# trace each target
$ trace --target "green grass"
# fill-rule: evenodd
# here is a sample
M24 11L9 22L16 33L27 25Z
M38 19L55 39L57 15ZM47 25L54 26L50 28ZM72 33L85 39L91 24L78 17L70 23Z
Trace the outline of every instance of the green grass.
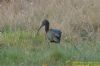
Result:
M33 32L21 31L17 31L13 32L6 32L2 33L2 34L0 38L0 66L43 66L41 65L46 64L48 66L68 66L72 64L72 62L77 61L93 62L96 61L100 62L100 52L99 54L100 50L99 48L100 46L100 42L98 41L93 41L93 42L88 41L80 42L80 44L75 43L71 42L72 43L65 42L61 42L61 44L50 43L50 49L48 46L46 42L45 43L45 39L44 35L41 34L36 37L34 37L34 33Z

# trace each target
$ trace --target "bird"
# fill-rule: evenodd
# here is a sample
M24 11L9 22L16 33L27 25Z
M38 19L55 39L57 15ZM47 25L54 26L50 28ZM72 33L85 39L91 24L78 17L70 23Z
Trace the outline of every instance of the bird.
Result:
M42 22L42 23L40 27L39 26L38 33L40 29L44 26L45 27L45 31L47 39L48 40L50 41L48 42L55 43L60 43L61 38L61 34L62 34L61 30L57 29L49 29L49 27L50 25L48 20L46 19L45 18Z

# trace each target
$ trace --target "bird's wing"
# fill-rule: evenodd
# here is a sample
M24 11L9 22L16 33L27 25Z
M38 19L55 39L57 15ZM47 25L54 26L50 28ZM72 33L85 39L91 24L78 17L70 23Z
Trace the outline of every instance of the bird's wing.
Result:
M53 40L60 40L61 36L61 31L56 29L52 29L51 32L52 32L52 36Z
M54 34L53 39L55 42L60 42L61 35L58 33L54 33L53 36Z
M47 34L49 40L52 41L59 42L61 37L61 31L59 30L54 29L50 29L48 33Z
M54 33L54 36L59 38L61 35L58 33Z
M61 37L61 33L62 33L60 30L56 29L51 29L52 33L55 37Z

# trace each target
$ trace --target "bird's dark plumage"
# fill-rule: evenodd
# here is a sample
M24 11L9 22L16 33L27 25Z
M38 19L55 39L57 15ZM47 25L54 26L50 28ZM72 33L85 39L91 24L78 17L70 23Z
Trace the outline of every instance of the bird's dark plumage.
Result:
M45 26L45 30L47 38L50 42L60 43L61 35L62 32L60 30L56 29L49 29L49 21L45 19L42 23L42 24L39 29L38 32L41 28L41 27Z
M51 41L49 42L54 42L59 43L60 41L61 35L61 31L57 29L50 29L47 33L47 38Z

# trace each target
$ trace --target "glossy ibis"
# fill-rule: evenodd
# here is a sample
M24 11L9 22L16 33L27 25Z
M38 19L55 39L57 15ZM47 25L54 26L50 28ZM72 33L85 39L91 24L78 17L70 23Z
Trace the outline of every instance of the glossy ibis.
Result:
M60 43L61 36L62 32L58 29L49 29L49 22L46 18L45 20L43 20L41 25L39 29L38 28L38 33L39 31L41 28L41 27L45 26L46 37L48 41L49 39L49 42Z

